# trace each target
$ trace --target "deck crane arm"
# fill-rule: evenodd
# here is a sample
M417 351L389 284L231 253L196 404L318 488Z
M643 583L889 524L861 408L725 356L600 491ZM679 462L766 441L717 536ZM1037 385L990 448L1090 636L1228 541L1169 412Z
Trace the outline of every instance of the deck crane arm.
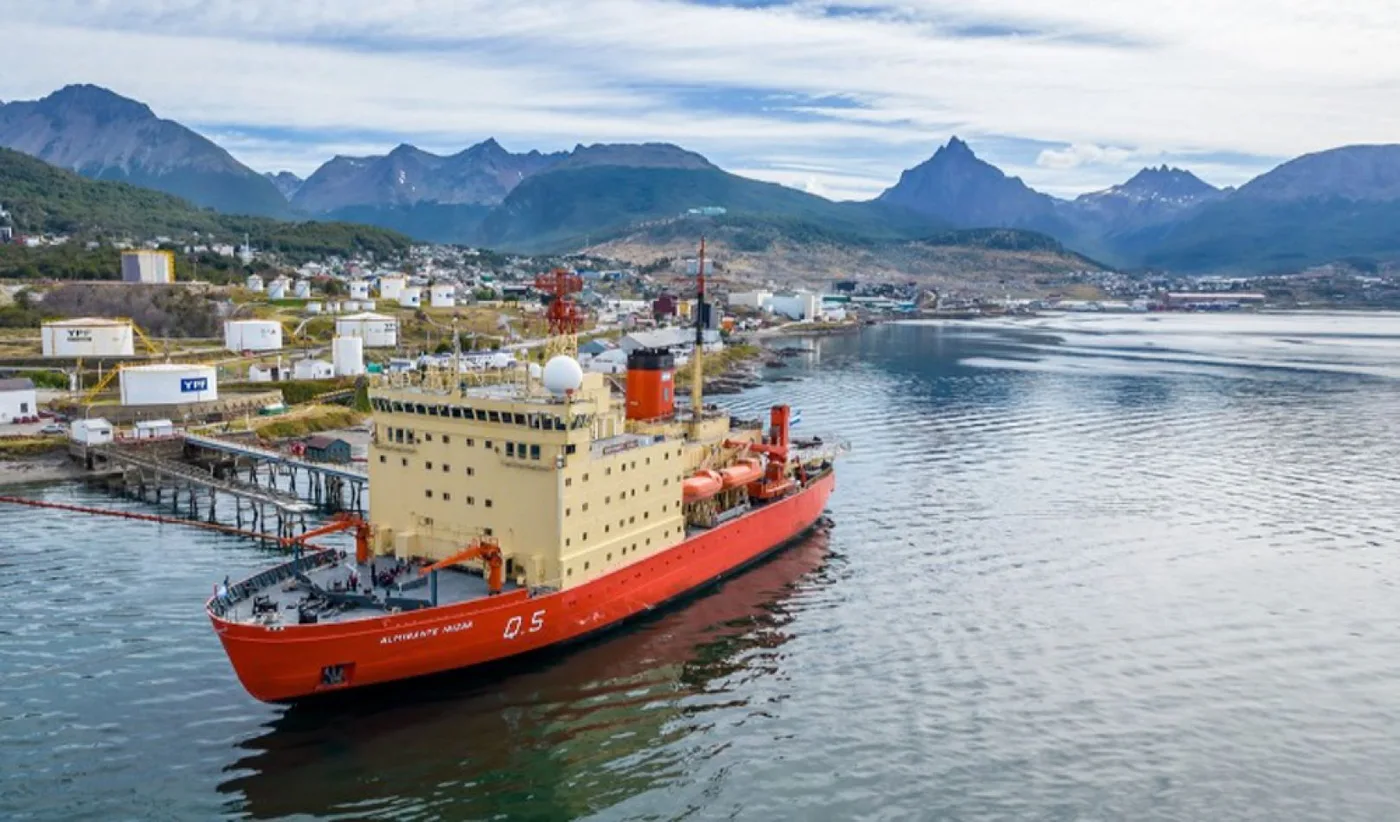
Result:
M487 580L488 590L491 595L499 594L503 587L503 557L498 543L484 539L477 539L467 549L447 557L420 570L420 575L426 575L451 565L476 559L481 559L486 563L488 573Z
M290 546L306 546L309 540L329 534L352 530L355 532L356 550L356 562L362 564L369 561L371 528L368 522L356 514L342 513L334 515L326 524L293 537L283 539L282 544Z

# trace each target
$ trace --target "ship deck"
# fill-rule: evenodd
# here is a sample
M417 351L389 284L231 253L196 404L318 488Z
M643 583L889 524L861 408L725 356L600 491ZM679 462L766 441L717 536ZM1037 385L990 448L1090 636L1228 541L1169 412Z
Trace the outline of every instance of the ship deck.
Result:
M227 596L214 598L210 609L228 621L289 625L300 624L305 619L319 623L338 623L383 616L393 612L433 607L429 577L418 575L419 565L382 557L360 566L351 555L342 557L338 551L305 555L299 567L296 562L284 563L230 587ZM437 571L437 606L473 601L490 595L484 577L455 567ZM502 592L514 591L518 586L507 581ZM382 576L371 585L374 570ZM356 587L349 586L353 577L359 579Z

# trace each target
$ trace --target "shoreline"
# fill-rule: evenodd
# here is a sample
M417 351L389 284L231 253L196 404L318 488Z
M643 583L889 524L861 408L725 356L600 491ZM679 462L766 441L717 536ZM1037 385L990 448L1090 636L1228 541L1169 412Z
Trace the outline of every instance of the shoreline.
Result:
M28 485L56 483L82 479L87 473L68 458L66 452L58 451L19 457L0 456L0 488L11 488Z

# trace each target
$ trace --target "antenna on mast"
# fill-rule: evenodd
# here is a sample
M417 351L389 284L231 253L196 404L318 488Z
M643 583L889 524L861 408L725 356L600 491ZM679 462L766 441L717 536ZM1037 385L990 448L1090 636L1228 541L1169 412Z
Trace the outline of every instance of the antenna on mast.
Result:
M699 429L703 408L703 353L706 307L705 294L705 239L702 235L697 264L697 297L695 315L695 342L692 357L693 368L691 390L692 426L692 439L699 439Z

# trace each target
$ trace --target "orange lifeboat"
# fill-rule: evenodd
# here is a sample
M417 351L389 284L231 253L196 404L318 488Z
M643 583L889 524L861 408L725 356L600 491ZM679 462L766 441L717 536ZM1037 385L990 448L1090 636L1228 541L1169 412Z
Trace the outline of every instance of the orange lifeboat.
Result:
M757 460L740 460L733 465L719 471L723 489L727 490L759 480L764 474Z
M723 480L720 474L714 471L704 470L682 481L683 499L687 503L706 499L715 495L724 487Z

